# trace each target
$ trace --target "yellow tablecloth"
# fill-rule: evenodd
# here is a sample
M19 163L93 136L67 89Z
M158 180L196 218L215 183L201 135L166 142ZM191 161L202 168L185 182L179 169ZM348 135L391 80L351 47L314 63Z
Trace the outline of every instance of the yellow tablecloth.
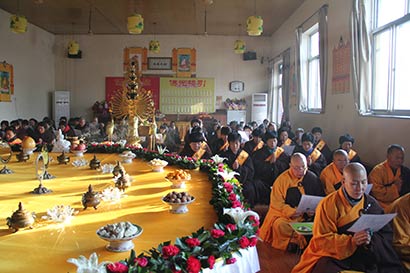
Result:
M204 173L194 170L190 171L193 179L188 182L185 190L197 199L188 206L189 212L185 214L169 214L168 205L162 202L161 198L172 190L169 183L164 178L167 172L178 168L166 166L164 173L153 173L147 163L139 159L130 164L124 164L125 169L133 178L132 186L125 192L127 196L117 203L102 202L96 210L90 208L83 210L81 199L89 184L93 184L94 190L100 191L109 186L114 184L111 174L103 174L99 171L92 170L88 167L75 167L70 163L66 165L58 165L56 158L58 154L50 154L54 161L50 163L49 170L57 178L50 180L45 180L44 185L53 190L53 194L35 195L28 193L39 184L35 177L34 154L27 163L16 162L15 156L7 166L16 173L9 175L0 175L0 272L14 273L31 272L39 272L43 273L52 272L76 272L76 266L65 261L69 258L78 258L79 254L88 257L93 252L97 252L100 261L117 261L128 257L129 252L118 253L108 252L105 248L106 242L100 239L96 234L96 230L104 225L121 221L128 221L140 225L144 230L141 236L134 240L136 254L154 247L160 243L169 240L173 241L177 237L188 235L202 226L209 228L217 221L216 214L209 202L211 195L211 184ZM26 229L13 233L7 228L6 219L17 209L18 201L22 201L25 208L36 213L37 219L33 229ZM63 226L39 219L46 214L46 210L59 204L69 205L80 211L70 223ZM119 158L117 154L97 154L97 158L104 164L109 163L114 164ZM85 154L87 160L91 159L93 155ZM72 161L77 158L70 154Z

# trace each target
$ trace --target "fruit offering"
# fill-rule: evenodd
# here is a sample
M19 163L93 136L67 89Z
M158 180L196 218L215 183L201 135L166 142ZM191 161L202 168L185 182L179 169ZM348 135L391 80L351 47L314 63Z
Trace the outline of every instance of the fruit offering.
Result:
M186 192L177 192L173 191L169 193L162 199L166 202L171 203L186 203L194 200L195 198L188 193Z
M169 172L166 177L167 179L174 180L189 180L191 179L191 175L187 172L181 169L178 169L172 172Z

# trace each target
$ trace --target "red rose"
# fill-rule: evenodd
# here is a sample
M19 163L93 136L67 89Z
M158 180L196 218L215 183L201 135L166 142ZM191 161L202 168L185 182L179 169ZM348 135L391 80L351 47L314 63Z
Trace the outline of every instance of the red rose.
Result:
M230 193L233 191L233 185L231 183L225 182L224 181L223 185L227 192Z
M208 260L209 266L210 267L208 268L213 269L215 262L215 257L211 255L210 257L209 255L207 262Z
M170 257L172 257L178 254L180 250L179 249L178 247L171 245L167 246L164 246L162 249L162 253L164 258L166 259Z
M242 205L240 201L238 200L236 200L232 202L232 208L242 207Z
M201 269L201 264L199 260L193 256L190 256L187 260L187 267L188 273L198 273Z
M143 257L139 258L135 258L135 260L134 260L137 265L141 267L146 267L148 263L148 262L147 258Z
M225 235L225 232L219 229L212 229L211 232L211 236L214 238L219 238Z
M226 225L226 228L232 231L236 230L237 229L235 224L232 224L230 223Z
M236 262L236 258L229 258L228 259L227 258L225 262L227 263L225 264L234 264Z
M228 197L229 200L233 202L237 200L237 197L235 193L230 193Z
M196 238L187 238L185 241L185 242L189 247L193 247L198 246L201 244L200 241Z
M256 245L258 241L257 237L251 237L250 239L249 246L251 247L256 246Z
M112 273L127 273L128 271L128 266L124 264L119 262L115 262L107 265L107 269Z
M249 246L249 242L250 243L248 238L244 236L242 236L239 240L239 244L241 248L246 248Z
M219 167L217 168L223 168L224 166L224 164L223 163L219 163L217 166Z
M255 216L251 216L249 217L250 221L254 222L253 223L252 226L259 226L260 225L259 218L258 220Z

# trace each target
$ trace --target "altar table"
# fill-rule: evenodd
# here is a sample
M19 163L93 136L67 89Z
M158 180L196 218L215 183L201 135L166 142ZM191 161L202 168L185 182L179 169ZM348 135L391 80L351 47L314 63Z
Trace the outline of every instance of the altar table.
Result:
M54 159L50 164L48 171L57 178L50 180L44 180L43 184L54 192L38 196L30 193L39 184L35 177L34 159L38 154L33 154L28 162L17 162L15 156L7 166L16 173L8 175L0 175L0 272L14 273L29 272L53 273L58 272L76 273L76 266L67 262L67 258L77 258L82 255L88 258L92 252L97 252L100 261L117 261L129 257L129 252L116 253L105 250L107 242L100 239L96 234L96 230L102 226L122 221L128 221L143 227L143 234L134 240L136 254L156 246L161 242L172 241L177 237L189 235L203 226L208 230L217 220L216 214L209 202L211 195L211 185L206 174L196 170L190 170L193 179L186 183L186 188L175 191L186 191L195 197L195 201L188 206L189 212L185 214L170 214L168 205L162 202L161 198L171 191L171 183L165 180L166 173L179 168L175 166L166 166L164 172L152 172L147 162L137 158L130 164L124 164L125 170L133 179L131 187L126 190L126 196L116 203L102 201L96 211L92 208L83 209L81 202L82 194L87 191L88 185L92 185L96 192L114 185L112 174L103 174L98 170L91 170L89 166L74 167L71 162L79 158L69 153L71 161L68 165L59 165L56 158L58 154L49 154ZM8 229L6 221L18 207L19 200L23 203L25 209L36 213L37 218L33 228L22 229L15 233ZM79 211L69 224L58 224L40 219L46 214L46 210L58 205L69 205ZM113 164L121 158L116 154L96 154L102 164ZM91 160L93 154L85 154L84 159ZM248 253L253 253L257 260L256 247Z

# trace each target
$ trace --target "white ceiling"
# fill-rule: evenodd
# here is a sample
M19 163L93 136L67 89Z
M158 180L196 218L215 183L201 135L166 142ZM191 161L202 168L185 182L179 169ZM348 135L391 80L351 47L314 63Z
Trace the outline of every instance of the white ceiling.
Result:
M204 5L205 0L0 0L0 8L10 13L15 14L25 15L29 22L55 34L85 34L89 32L89 17L91 9L91 29L93 34L127 34L126 22L129 15L135 11L143 16L145 25L143 34L204 34L206 29L207 35L246 35L246 20L248 16L253 15L256 6L256 15L261 15L264 21L264 36L271 36L276 29L302 4L304 0L214 0L212 5ZM205 25L205 8L206 12L206 28Z

